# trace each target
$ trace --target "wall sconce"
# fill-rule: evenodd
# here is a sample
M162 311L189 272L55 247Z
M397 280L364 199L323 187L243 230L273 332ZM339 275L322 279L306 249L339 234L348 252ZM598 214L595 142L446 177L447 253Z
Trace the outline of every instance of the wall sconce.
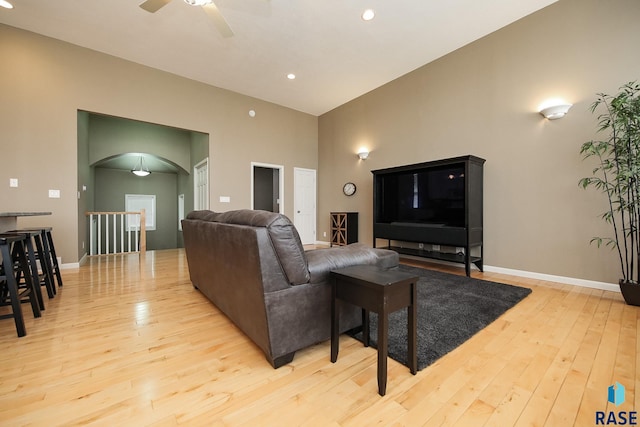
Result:
M369 155L369 151L363 149L359 151L357 155L361 160L365 160L367 159Z
M144 164L144 157L140 155L140 159L137 166L132 169L131 172L137 176L143 177L147 176L152 173L151 172Z
M572 105L565 102L556 100L556 101L552 103L548 102L542 105L539 110L539 113L547 119L552 120L559 119L565 116Z

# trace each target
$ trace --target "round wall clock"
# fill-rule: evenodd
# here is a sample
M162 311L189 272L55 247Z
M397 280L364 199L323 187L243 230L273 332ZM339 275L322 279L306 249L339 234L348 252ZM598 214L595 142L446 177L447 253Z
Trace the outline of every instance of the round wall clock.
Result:
M347 196L352 196L356 191L356 186L355 184L351 182L348 182L344 184L343 189L343 193Z

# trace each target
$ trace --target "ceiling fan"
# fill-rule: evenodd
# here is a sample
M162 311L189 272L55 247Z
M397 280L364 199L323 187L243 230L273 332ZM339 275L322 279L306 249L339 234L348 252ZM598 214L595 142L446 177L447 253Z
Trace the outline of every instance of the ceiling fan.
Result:
M194 6L201 6L213 22L213 23L224 38L232 37L234 34L230 27L213 1L214 0L183 0L188 4ZM149 12L154 13L172 1L173 0L147 0L139 5L141 8Z

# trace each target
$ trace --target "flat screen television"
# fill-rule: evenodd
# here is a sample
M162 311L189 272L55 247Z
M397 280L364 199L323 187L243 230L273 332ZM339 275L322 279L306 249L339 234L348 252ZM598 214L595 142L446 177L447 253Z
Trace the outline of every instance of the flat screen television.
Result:
M407 225L439 227L443 226L460 227L465 227L465 163L456 163L433 167L428 167L377 175L375 186L376 191L375 222L397 225Z

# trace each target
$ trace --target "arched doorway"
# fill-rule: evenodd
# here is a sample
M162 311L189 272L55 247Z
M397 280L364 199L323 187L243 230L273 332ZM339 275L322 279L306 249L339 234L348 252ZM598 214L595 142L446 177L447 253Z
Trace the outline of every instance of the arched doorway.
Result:
M79 192L78 196L79 259L86 255L88 246L89 225L84 213L88 211L125 211L125 194L154 195L157 203L156 229L147 234L147 250L183 247L182 235L179 225L179 213L192 211L194 200L194 180L192 171L195 165L208 158L209 135L203 133L94 113L78 111L78 184ZM143 158L144 164L152 173L142 177L130 173Z

